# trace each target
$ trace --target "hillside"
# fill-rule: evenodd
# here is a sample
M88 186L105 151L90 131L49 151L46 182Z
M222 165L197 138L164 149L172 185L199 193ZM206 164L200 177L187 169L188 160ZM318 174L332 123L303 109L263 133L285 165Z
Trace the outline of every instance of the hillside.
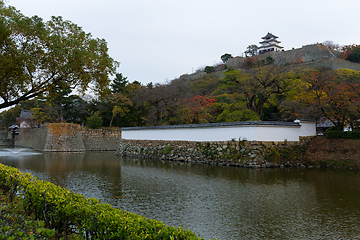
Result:
M317 164L326 164L326 166L354 167L360 168L360 150L359 148L360 144L360 140L346 139L327 139L324 137L316 137L311 140L307 148L306 152L305 157L309 162L313 162Z
M326 67L335 70L344 68L353 70L360 71L360 64L344 60L340 58L340 53L337 51L328 49L327 47L321 44L313 44L311 45L306 45L301 48L286 51L274 52L269 52L259 55L254 56L255 60L260 60L270 56L274 59L274 63L280 65L292 65L295 67L302 67L308 69L312 69L320 67ZM228 60L226 64L227 68L231 67L235 69L243 69L245 57L241 57L237 56ZM197 72L193 74L185 74L180 77L181 79L194 80L200 78L206 74L205 72ZM223 64L215 67L216 71L222 78L222 72L224 68Z

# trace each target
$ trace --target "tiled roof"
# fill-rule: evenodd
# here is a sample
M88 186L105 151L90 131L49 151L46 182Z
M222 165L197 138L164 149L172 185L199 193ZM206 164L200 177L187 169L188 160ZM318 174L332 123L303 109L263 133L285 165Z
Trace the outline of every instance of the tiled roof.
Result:
M268 32L266 36L261 38L263 39L272 38L270 37L278 38L278 37L269 32Z
M32 114L33 114L33 112L28 110L21 110L20 116L17 118L22 119L30 119Z
M324 119L326 120L320 120L316 125L316 127L320 128L318 127L326 128L333 127L334 125L330 120Z

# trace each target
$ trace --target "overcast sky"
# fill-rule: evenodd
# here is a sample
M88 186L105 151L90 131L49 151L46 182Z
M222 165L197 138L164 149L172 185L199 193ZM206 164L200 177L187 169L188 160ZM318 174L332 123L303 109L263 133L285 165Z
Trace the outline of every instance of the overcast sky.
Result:
M38 15L46 21L52 16L60 16L83 27L84 31L89 32L95 37L104 38L108 43L110 56L121 63L117 71L128 77L131 82L137 80L144 84L151 82L160 83L177 78L182 74L191 73L203 66L216 64L221 62L220 56L225 53L229 53L235 56L241 56L248 46L252 44L259 44L260 39L269 32L278 36L284 49L299 48L304 45L331 40L341 45L356 43L360 45L360 22L359 18L360 0L304 0L300 1L286 0L261 0L255 1L245 0L139 0L63 0L59 1L47 0L7 0L8 4L14 6L27 16Z

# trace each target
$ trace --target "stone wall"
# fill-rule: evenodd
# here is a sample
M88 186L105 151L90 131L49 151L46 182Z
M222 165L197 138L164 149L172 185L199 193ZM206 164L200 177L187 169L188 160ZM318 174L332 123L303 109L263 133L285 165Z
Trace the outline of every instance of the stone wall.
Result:
M345 68L357 71L360 71L360 64L347 61L340 59L340 53L337 51L330 50L325 46L321 44L314 44L310 45L307 45L297 49L287 50L289 51L269 52L254 56L255 59L258 60L264 59L269 56L273 57L275 63L281 65L285 65L294 64L294 67L299 66L309 68L328 67L334 70ZM226 63L227 67L232 67L236 69L240 69L244 68L244 62L245 58L241 57L234 57Z
M14 140L13 139L9 139L8 136L8 131L4 130L0 130L0 146L3 147L13 147L14 143Z
M118 150L116 154L121 156L125 156L161 159L175 161L182 161L218 165L249 167L266 167L289 166L300 166L304 164L302 158L310 138L301 138L300 142L266 142L244 141L229 141L207 142L183 141L167 141L145 140L121 140Z
M63 124L51 123L47 125L47 136L45 144L43 151L47 151L72 152L81 152L85 151L85 147L82 138L80 125L76 124Z
M46 127L42 127L40 128L23 128L19 129L19 133L20 134L15 137L15 146L20 147L32 148L36 150L44 150L47 138L47 129Z
M81 130L82 138L84 143L85 151L116 151L120 143L121 137L121 130L119 129L113 130L115 129L83 129Z
M56 152L73 152L96 151L115 151L118 147L121 137L121 130L103 129L83 129L77 124L64 124L52 123L39 127L41 128L26 128L20 129L19 134L15 140L15 146L32 148L39 151Z

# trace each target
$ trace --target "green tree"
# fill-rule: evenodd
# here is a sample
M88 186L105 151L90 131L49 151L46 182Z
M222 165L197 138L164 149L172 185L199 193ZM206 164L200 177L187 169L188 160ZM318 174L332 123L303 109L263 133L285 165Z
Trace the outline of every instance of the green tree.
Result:
M99 116L99 112L95 112L92 116L87 118L87 126L90 128L94 129L101 128L103 123L101 116Z
M216 122L226 122L249 121L255 121L260 120L256 113L246 108L246 101L244 101L244 97L239 94L240 93L236 93L230 94L227 93L216 96L217 102L214 103L212 107L221 113L216 116Z
M347 60L352 61L350 62L360 63L360 46L357 48L353 49L351 53L348 55Z
M297 79L292 72L286 72L285 68L275 65L267 65L262 67L254 68L250 69L243 72L239 70L234 70L228 71L224 73L225 77L224 80L228 82L235 82L239 85L240 91L244 96L246 100L246 105L249 110L253 111L257 114L259 118L262 118L263 109L265 104L270 102L274 100L278 96L286 93L295 88L295 84L297 83Z
M226 53L224 54L220 57L223 62L223 63L227 63L228 60L234 57L230 54Z
M126 77L123 76L122 73L117 73L112 83L111 82L112 93L122 93L125 89L126 85L130 83L129 82Z
M251 57L257 55L258 47L257 45L253 44L248 46L246 51L244 52L247 57L249 56Z
M103 39L92 38L91 34L84 32L81 27L69 21L65 21L60 17L53 17L47 23L37 16L26 17L13 7L9 6L5 6L4 2L0 0L0 53L0 109L17 104L22 101L33 98L41 94L48 95L50 89L54 86L61 86L63 82L72 89L76 88L82 92L86 91L90 83L98 94L105 91L109 83L109 75L115 73L118 63L111 58L108 54L107 42Z
M16 117L17 119L20 115L21 111L22 108L18 105L16 105L16 106L9 109L0 113L0 118L6 126L6 127L10 127L12 124L16 124Z
M215 72L216 71L215 67L211 66L206 66L204 70L204 72L209 73Z

